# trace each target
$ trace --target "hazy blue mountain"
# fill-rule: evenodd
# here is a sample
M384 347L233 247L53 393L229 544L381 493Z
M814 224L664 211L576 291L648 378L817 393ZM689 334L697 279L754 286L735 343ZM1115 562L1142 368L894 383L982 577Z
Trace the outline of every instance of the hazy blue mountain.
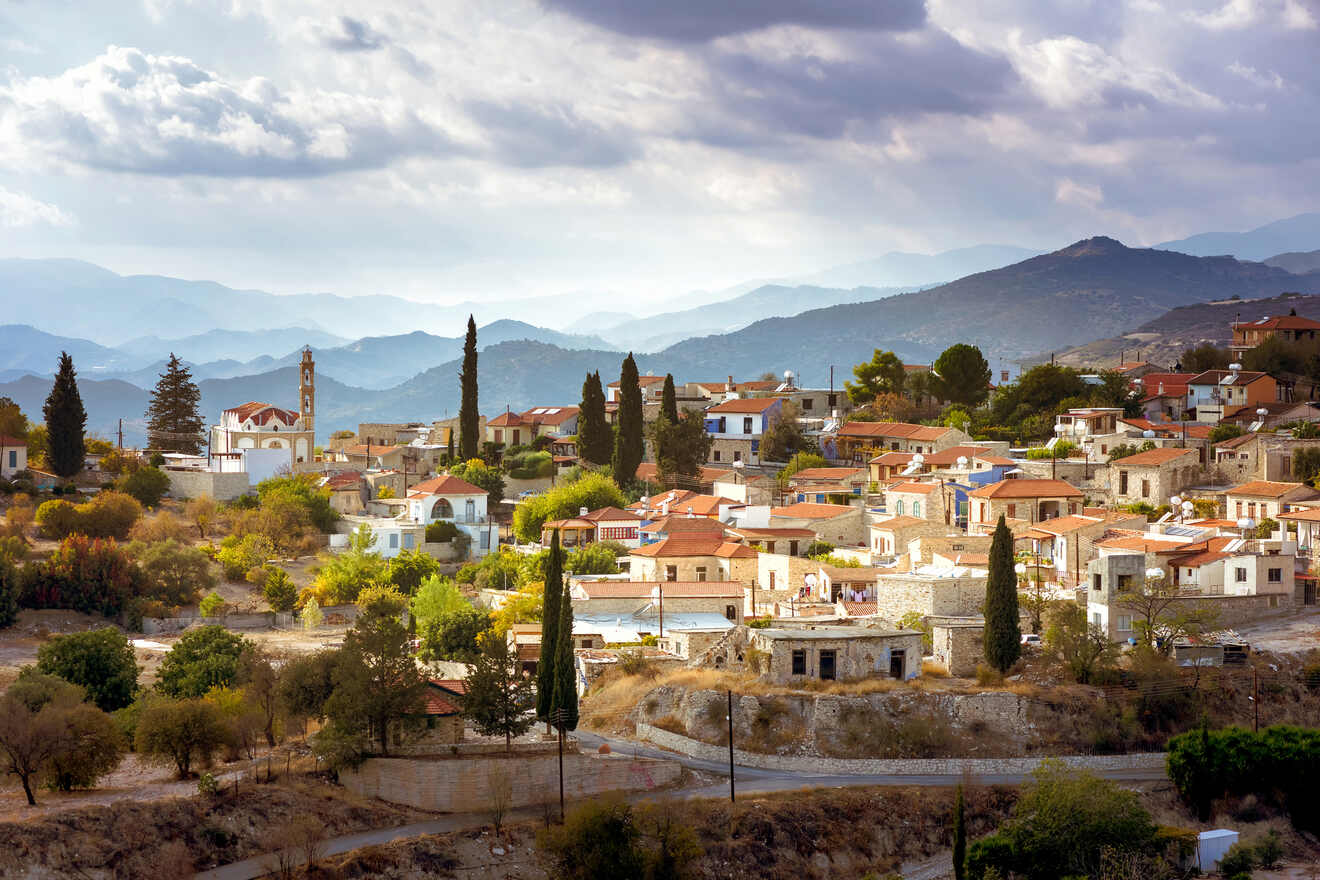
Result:
M351 339L331 334L320 330L297 327L288 327L268 330L242 331L218 329L182 338L162 338L158 336L145 336L129 340L114 347L121 351L151 361L165 359L171 352L192 364L229 360L244 362L265 355L282 354L309 345L316 349L337 347L349 343Z
M78 386L87 414L87 431L112 440L120 418L124 419L125 440L126 444L139 444L145 440L145 424L144 415L150 394L141 388L120 380L93 380L80 371ZM8 396L17 403L28 418L38 422L42 421L42 408L53 382L53 377L30 375L0 383L0 396Z
M1302 274L1320 271L1320 250L1314 250L1307 252L1293 252L1278 254L1263 261L1268 265L1275 266L1296 274Z
M1184 239L1159 244L1154 247L1199 256L1231 255L1240 259L1263 261L1273 256L1293 252L1307 252L1320 248L1320 213L1305 213L1243 232L1214 232L1198 234Z
M986 244L951 250L931 255L905 252L891 252L874 259L830 268L816 273L786 279L781 283L796 286L806 285L832 288L885 287L909 288L934 285L976 273L1005 266L1038 255L1042 251L1008 245Z
M65 350L73 357L75 366L81 374L89 376L137 365L141 360L85 339L55 335L25 324L0 325L0 369L28 371L41 375L55 373L60 352Z

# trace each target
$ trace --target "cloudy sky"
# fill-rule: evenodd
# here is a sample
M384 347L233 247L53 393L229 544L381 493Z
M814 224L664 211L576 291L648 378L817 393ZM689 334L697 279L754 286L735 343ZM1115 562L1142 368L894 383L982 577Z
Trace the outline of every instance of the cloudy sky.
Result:
M1207 230L1245 228L1320 207L1320 0L926 0L130 0L0 0L0 256L72 256L125 272L155 272L283 291L389 292L432 300L591 292L657 298L860 260L892 250L935 251L985 242L1051 248L1101 232L1140 245Z

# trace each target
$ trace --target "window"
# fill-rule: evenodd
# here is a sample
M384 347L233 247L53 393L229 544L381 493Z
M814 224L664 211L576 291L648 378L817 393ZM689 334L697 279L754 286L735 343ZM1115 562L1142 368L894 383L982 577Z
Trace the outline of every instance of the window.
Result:
M741 451L733 451L733 461L737 462L742 460L742 455Z
M828 649L819 651L819 676L821 680L836 680L836 651L832 649Z
M774 541L768 541L766 544L766 552L770 553L774 553L776 545Z
M695 579L699 582L703 582L707 580L707 566L697 566L695 570Z
M404 534L403 539L403 547L406 549L413 549L415 546L415 536L412 532Z
M791 674L797 676L804 676L807 674L806 669L806 653L804 649L794 649L792 652L792 665Z
M677 580L677 567L673 565L667 565L665 568L665 581L676 582Z
M494 429L494 442L497 444L503 444L503 433L502 429Z
M1243 518L1243 502L1239 501L1236 504L1236 514L1237 518Z
M1254 519L1256 515L1256 503L1250 502L1247 506L1248 513L1248 517Z
M1270 583L1282 583L1282 568L1270 568L1267 572L1267 581Z
M1009 518L1016 518L1017 514L1017 505L1011 503L1006 506L1006 516Z
M743 434L753 434L753 418L749 416L743 418Z
M798 554L798 548L799 546L798 541L794 540L790 542L790 549L789 551L790 555L797 556Z
M895 506L895 515L900 516L904 515L905 511L905 503L901 500L897 500Z
M9 450L8 455L8 468L17 468L17 450Z
M769 589L775 589L776 581L776 574L778 573L772 570L769 573Z
M712 456L712 460L716 462L721 462L721 451L717 449L713 451Z
M827 400L827 404L829 407L833 407L837 406L837 394L828 394Z
M1132 631L1132 619L1130 615L1118 615L1116 629L1120 631Z
M1093 624L1099 627L1103 625L1102 620L1102 616L1100 612L1094 612L1092 620Z
M475 501L471 499L467 499L465 506L465 514L467 522L472 522L476 520L475 511Z
M1234 580L1238 583L1245 583L1247 580L1247 571L1245 567L1235 567L1234 572Z
M1131 589L1133 575L1121 574L1117 576L1117 592L1123 592Z
M1147 498L1150 496L1150 481L1144 478L1141 482L1141 498Z
M1128 472L1124 470L1120 470L1119 475L1119 488L1118 493L1125 496L1128 492Z
M479 545L480 549L487 550L490 548L490 532L484 528L480 533L480 538Z
M388 544L389 548L394 549L398 548L399 544L399 534L396 532L391 532L388 537Z
M804 412L813 410L814 402L812 398L808 397L801 400L801 408Z
M733 621L736 621L737 617L737 610L735 605L729 604L731 605L726 605L725 614L726 619Z
M912 511L911 516L919 518L921 515L921 505L919 501L915 500L912 503Z

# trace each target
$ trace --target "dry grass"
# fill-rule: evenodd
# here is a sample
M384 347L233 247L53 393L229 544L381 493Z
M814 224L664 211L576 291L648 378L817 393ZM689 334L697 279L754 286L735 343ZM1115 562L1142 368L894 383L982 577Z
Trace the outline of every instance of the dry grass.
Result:
M945 665L931 660L923 660L921 670L922 676L934 678L949 678L949 672Z

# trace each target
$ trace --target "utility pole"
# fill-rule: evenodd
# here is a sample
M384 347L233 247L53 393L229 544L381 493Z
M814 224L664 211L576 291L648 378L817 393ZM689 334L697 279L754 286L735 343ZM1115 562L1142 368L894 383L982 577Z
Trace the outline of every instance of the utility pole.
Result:
M1254 711L1253 732L1259 733L1259 690L1258 671L1254 664L1252 669L1253 675L1253 707Z
M661 581L657 587L657 591L659 600L659 638L663 638L663 582Z
M118 428L117 432L118 436L118 449L122 452L123 446L123 431L122 426L123 420L122 417L118 419Z
M728 708L729 757L729 781L730 797L731 803L735 802L735 782L734 759L733 720L732 693L729 689L727 692Z
M563 761L564 735L562 720L563 709L555 709L554 718L558 732L558 757L559 791L560 818L562 825L565 815L565 807Z

